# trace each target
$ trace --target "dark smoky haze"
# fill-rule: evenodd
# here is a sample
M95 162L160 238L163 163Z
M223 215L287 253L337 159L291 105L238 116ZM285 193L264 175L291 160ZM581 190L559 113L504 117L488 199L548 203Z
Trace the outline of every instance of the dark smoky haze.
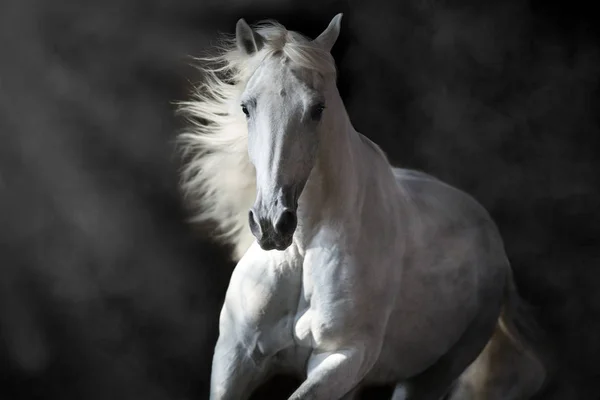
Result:
M583 1L429 1L158 0L2 0L0 12L0 399L170 400L207 399L212 352L217 333L218 314L233 265L228 259L228 250L214 242L208 229L197 229L184 222L187 215L177 190L179 161L172 142L184 122L174 115L174 102L185 99L198 76L189 57L204 54L216 41L218 32L233 32L238 17L252 22L273 17L291 28L316 37L337 12L344 12L341 36L333 51L339 67L339 86L356 128L380 144L395 164L425 170L469 192L485 205L500 226L522 295L538 310L539 323L548 332L559 368L541 399L600 399L600 226L598 80L600 73L600 55L593 6ZM280 379L254 398L283 398L292 385ZM388 398L387 392L369 398Z

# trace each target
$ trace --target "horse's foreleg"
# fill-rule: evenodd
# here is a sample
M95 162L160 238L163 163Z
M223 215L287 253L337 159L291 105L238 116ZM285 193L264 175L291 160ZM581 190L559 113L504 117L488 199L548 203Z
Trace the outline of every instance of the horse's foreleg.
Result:
M347 394L351 399L354 394L352 391L363 378L372 366L375 358L370 356L365 346L361 345L336 351L317 354L313 354L310 359L307 378L295 392L290 396L289 400L338 400L343 398Z
M248 398L253 390L259 385L263 374L261 369L251 357L244 345L238 341L228 337L220 336L215 349L212 366L211 377L210 400L243 400Z

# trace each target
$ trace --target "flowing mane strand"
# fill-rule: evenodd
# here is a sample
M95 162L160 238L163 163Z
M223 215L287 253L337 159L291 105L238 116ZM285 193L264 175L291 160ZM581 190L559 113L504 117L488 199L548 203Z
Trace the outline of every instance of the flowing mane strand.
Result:
M245 117L239 105L239 98L248 80L261 62L269 57L285 57L295 66L317 71L322 74L336 74L335 63L330 53L314 45L311 40L297 32L289 31L282 25L274 21L263 21L253 27L265 40L265 46L250 57L237 49L235 37L223 35L215 55L197 58L199 68L203 75L202 82L193 88L190 101L179 102L179 111L190 124L178 137L178 146L185 161L181 174L181 188L184 198L192 210L191 222L198 223L213 221L217 227L216 238L234 245L233 259L239 259L254 240L247 225L247 214L256 196L254 168L250 162L247 150L247 127Z

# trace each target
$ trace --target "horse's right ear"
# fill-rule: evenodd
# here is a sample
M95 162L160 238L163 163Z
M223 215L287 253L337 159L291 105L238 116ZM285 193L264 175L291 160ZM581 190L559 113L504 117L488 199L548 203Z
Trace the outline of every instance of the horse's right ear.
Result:
M330 51L337 40L340 32L343 13L339 13L333 17L333 18L326 29L312 42L327 51Z
M251 55L259 51L263 47L265 40L262 36L253 30L252 29L243 18L240 18L236 25L236 41L238 49L243 53L247 55Z

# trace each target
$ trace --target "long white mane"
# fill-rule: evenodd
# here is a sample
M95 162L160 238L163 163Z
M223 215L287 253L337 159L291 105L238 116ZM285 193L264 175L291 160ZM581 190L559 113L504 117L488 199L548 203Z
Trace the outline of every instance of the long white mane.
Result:
M286 57L293 65L335 75L335 63L330 53L314 45L308 38L297 32L291 31L274 21L265 21L254 26L255 31L265 38L266 43L262 49L250 57L238 50L234 37L223 37L215 55L198 59L204 80L193 89L192 100L180 103L180 110L190 123L188 128L178 136L178 143L184 157L185 163L181 176L181 187L184 197L192 211L191 221L196 223L212 221L217 225L217 237L224 242L234 245L233 258L238 261L254 240L248 225L248 211L256 197L255 170L248 157L246 120L239 103L239 98L248 80L262 60L268 57Z

